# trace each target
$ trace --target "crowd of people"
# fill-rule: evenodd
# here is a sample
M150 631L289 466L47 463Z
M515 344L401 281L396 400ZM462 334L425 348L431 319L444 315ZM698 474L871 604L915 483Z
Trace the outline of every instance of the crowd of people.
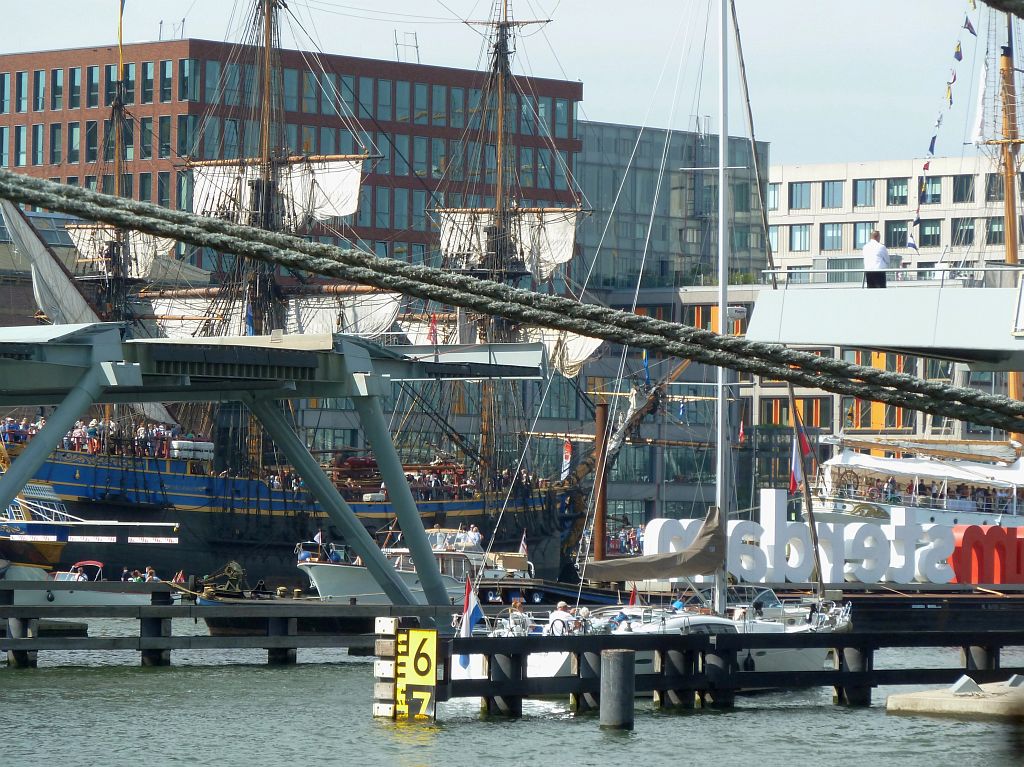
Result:
M951 508L960 511L979 511L993 513L1006 513L1013 507L1013 491L1009 488L998 488L969 485L965 483L951 484L934 480L928 481L921 479L908 481L906 485L897 482L893 475L884 480L880 478L865 478L861 481L848 481L843 490L848 497L859 498L871 502L906 504L938 509ZM1016 505L1024 509L1024 487L1017 490Z

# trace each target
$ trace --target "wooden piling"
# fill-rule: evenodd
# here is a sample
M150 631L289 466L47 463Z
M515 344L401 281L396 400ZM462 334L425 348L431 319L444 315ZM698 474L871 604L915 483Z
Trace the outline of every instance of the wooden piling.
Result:
M655 672L668 679L677 676L691 676L696 674L699 665L698 660L698 654L694 651L670 649L663 651L655 652ZM666 709L691 709L695 707L696 695L696 689L676 688L672 683L666 682L664 686L653 690L653 700L655 707Z
M524 657L520 654L496 654L489 657L488 670L488 679L493 682L502 682L514 680L519 680L523 679ZM512 717L522 717L522 696L499 695L484 697L483 702L483 707L486 713Z
M597 679L600 675L600 654L596 652L584 651L573 656L574 670L580 679ZM582 713L596 709L599 704L599 695L591 692L570 693L570 709L575 713Z
M719 648L716 644L704 657L704 669L708 684L707 688L703 692L702 699L705 706L717 708L731 708L735 702L735 689L730 683L735 677L738 670L736 649Z
M836 661L840 671L869 673L873 668L873 650L869 648L846 647L836 651ZM871 705L871 684L847 684L834 687L834 703L848 706L867 707Z
M599 704L601 728L630 730L634 729L635 683L635 651L624 649L602 650L600 657L600 699Z
M269 637L294 637L297 633L297 619L284 617L268 617L267 633ZM297 649L293 646L288 647L267 647L269 665L294 665L297 661Z

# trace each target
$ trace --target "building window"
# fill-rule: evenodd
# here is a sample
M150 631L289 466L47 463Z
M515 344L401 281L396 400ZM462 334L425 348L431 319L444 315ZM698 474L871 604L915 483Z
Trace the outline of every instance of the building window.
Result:
M85 131L85 160L87 163L96 162L98 159L98 125L96 121L87 121Z
M100 88L100 71L98 66L89 66L86 70L86 104L87 108L94 108L99 106Z
M922 204L941 204L941 177L921 177L919 180L919 199Z
M391 189L384 186L380 186L376 188L376 198L374 226L380 229L391 229Z
M905 248L907 245L907 238L908 228L906 220L898 220L894 221L885 221L884 244L889 248Z
M420 178L426 178L428 174L427 172L428 156L428 139L424 136L413 136L413 174Z
M941 246L941 219L921 220L920 238L919 247L937 247Z
M452 86L449 91L450 101L450 111L449 115L451 128L465 128L465 89Z
M58 111L63 109L64 73L63 69L58 68L51 70L50 81L50 108L54 111Z
M413 108L414 124L425 125L429 124L428 85L421 83L415 83L414 88L414 101Z
M171 120L170 116L160 116L158 123L158 157L163 158L168 158L171 154Z
M44 134L44 124L36 124L32 126L32 165L36 166L43 165L45 161Z
M68 138L67 159L68 163L79 163L80 159L81 139L80 122L70 122L68 126Z
M284 110L288 112L293 112L298 111L299 73L296 69L286 68L283 72L284 94Z
M138 200L148 202L152 200L152 174L148 172L139 173L139 177Z
M154 90L155 62L142 62L141 101L142 104L149 104L153 102Z
M140 136L139 143L140 159L152 159L153 127L153 117L142 117L139 122L139 132Z
M432 100L431 123L433 126L443 127L447 126L448 121L447 116L447 109L448 101L447 86L440 84L434 84L432 87Z
M854 181L854 207L871 207L875 205L875 179L859 179Z
M395 86L395 91L396 95L395 102L395 121L406 123L410 121L410 83L403 81L396 81Z
M974 218L954 218L951 220L952 246L966 246L973 245L974 241Z
M16 84L16 112L23 113L28 111L29 93L28 72L17 72L15 76Z
M767 187L767 209L770 211L778 211L779 205L780 183L769 183Z
M788 266L786 269L786 282L793 284L810 284L810 266Z
M401 231L409 228L409 190L402 187L396 187L394 190L394 228Z
M112 106L117 92L117 64L111 64L104 67L104 106Z
M834 209L843 207L843 186L844 182L839 180L832 181L822 181L822 193L821 206L825 209Z
M123 95L125 105L130 105L135 103L136 71L136 65L133 63L124 63L122 71Z
M177 128L177 154L180 156L199 156L195 146L196 140L196 125L198 117L194 115L178 115Z
M908 190L909 178L888 178L886 186L886 204L889 206L903 206L907 204L908 200Z
M62 152L63 142L62 129L63 127L61 123L52 123L50 126L50 151L49 164L56 165L62 163Z
M393 114L392 81L388 79L378 79L377 84L377 119L383 121L391 122Z
M854 237L853 248L858 249L862 248L869 241L871 233L876 229L876 222L858 222L854 223Z
M10 158L9 153L9 146L10 132L8 126L0 126L0 167L9 167Z
M179 101L199 101L200 87L199 61L195 59L187 58L189 59L180 59L178 63L178 97Z
M986 202L1002 202L1004 199L1004 184L1002 176L996 173L988 173L986 176L986 189L985 198Z
M81 105L82 81L82 71L80 67L76 67L68 69L68 109L78 109Z
M46 107L45 92L46 86L46 70L36 70L33 72L32 95L32 111L37 112L44 111Z
M305 70L302 74L302 112L308 114L317 114L319 111L318 97L319 93L319 84L315 73Z
M774 254L778 252L778 225L769 225L768 230L768 239L771 250Z
M821 225L821 251L837 251L842 250L842 223L827 223Z
M0 73L0 114L6 114L10 112L11 90L11 77L10 73Z
M166 171L162 171L157 174L157 204L164 207L170 207L170 173Z
M15 126L14 131L14 146L15 166L23 166L27 165L27 130L26 126Z
M986 221L986 245L1003 245L1005 241L1004 221L1002 216L997 217L989 217Z
M791 210L810 209L810 200L811 186L810 182L795 182L789 184L789 207Z
M953 203L973 203L975 194L975 177L973 174L953 175Z
M810 224L803 224L799 225L790 225L790 235L789 248L791 252L805 252L809 250Z
M159 94L161 103L168 103L172 101L173 69L173 62L170 60L164 60L160 62L160 71Z

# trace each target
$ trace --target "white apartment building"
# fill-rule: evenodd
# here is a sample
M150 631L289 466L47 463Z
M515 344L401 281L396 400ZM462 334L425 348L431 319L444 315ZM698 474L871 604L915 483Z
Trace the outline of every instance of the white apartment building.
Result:
M928 171L923 172L924 159L889 161L771 166L767 198L770 239L777 266L790 281L826 281L824 270L860 269L860 251L872 230L878 228L891 255L899 256L910 277L930 277L935 266L1004 262L1004 186L995 161L987 155L957 158L931 158ZM827 281L861 281L861 275L854 272L829 274ZM908 246L908 232L917 243L917 252ZM921 222L914 228L913 223L918 214Z

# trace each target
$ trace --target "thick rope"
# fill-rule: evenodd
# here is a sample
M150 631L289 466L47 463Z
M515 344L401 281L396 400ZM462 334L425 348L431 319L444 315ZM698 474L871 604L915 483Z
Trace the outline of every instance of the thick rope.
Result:
M759 343L554 296L543 295L460 274L307 241L291 235L275 233L41 180L0 170L0 197L76 215L86 219L172 238L194 245L457 306L526 323L569 331L810 387L1013 431L1024 431L1024 403L972 389L928 382L907 374L881 371L775 345Z

